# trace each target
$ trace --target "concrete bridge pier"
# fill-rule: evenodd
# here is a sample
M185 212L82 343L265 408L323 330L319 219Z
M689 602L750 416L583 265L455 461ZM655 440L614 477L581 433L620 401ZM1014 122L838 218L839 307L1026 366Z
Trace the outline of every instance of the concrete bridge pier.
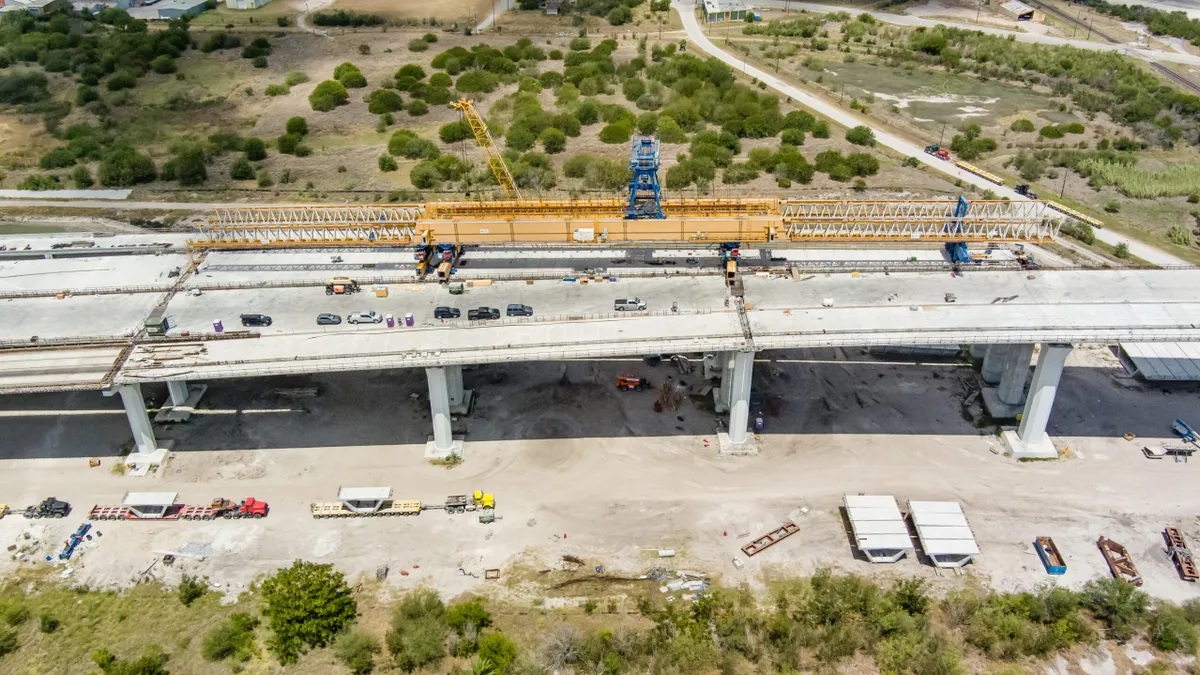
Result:
M705 371L706 377L718 379L718 384L713 390L714 406L716 413L724 413L730 411L732 401L731 397L735 352L719 352L712 355L711 364L709 357L705 358Z
M427 367L426 372L428 384L433 432L432 437L426 444L425 458L446 458L452 455L462 457L463 439L453 437L451 427L451 406L450 375L447 371L451 369L447 367ZM457 380L460 398L461 396L461 367L454 367L457 371Z
M126 461L129 465L161 463L168 449L160 447L153 431L140 385L135 383L115 386L103 392L104 396L120 395L130 425L136 452L129 455Z
M1043 344L1034 373L1018 430L1002 432L1002 440L1010 450L1014 458L1058 458L1058 453L1047 434L1046 429L1065 362L1072 348L1070 344Z
M982 395L985 408L990 416L997 419L1012 419L1020 412L1025 401L1025 388L1029 375L1029 367L1034 351L1034 344L1013 344L1007 346L1002 364L999 386L984 388Z
M723 454L757 454L758 450L757 440L748 434L749 408L754 359L754 352L732 352L729 360L732 365L730 377L723 379L723 383L728 383L730 405L729 410L730 417L728 433L718 434L719 451Z
M445 366L450 412L456 415L468 415L473 407L474 391L464 389L461 364L453 366Z
M984 382L988 384L998 384L1002 376L1004 362L1008 352L1009 345L1003 344L994 344L988 346L984 356L981 368L981 376Z
M197 405L207 390L207 385L201 384L191 384L183 380L171 380L167 382L169 397L169 402L161 407L155 418L155 422L186 422L194 412Z

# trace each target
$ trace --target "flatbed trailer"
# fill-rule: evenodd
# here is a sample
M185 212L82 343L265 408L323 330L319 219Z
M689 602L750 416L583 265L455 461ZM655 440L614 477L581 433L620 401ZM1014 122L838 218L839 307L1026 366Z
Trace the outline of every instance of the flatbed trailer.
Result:
M750 543L742 547L742 552L747 556L753 556L795 533L799 530L798 526L792 521L787 521L781 526L757 538Z
M1200 579L1200 574L1184 535L1177 528L1168 527L1164 529L1163 536L1166 543L1168 554L1178 569L1182 579L1193 583Z
M388 500L382 504L378 510L368 511L353 511L342 502L320 502L311 504L310 508L313 518L379 517L419 515L423 509L421 500Z
M181 519L185 505L179 504L167 509L161 516L147 517L139 515L129 507L117 505L97 505L92 508L88 516L89 520L177 520Z
M964 161L957 161L955 166L987 180L1001 186L1005 185L1006 181L1005 179Z
M1143 581L1125 547L1116 542L1102 536L1098 539L1097 544L1105 558L1114 577L1140 587Z

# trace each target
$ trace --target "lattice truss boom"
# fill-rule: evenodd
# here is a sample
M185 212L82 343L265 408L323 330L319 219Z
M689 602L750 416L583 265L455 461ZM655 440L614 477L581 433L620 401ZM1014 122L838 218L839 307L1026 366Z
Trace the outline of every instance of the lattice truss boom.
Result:
M790 239L922 239L956 241L972 240L1031 241L1048 240L1058 235L1061 219L1048 217L1044 203L1027 201L971 201L966 217L955 216L956 201L829 201L796 201L782 202L780 208L785 228L785 236Z

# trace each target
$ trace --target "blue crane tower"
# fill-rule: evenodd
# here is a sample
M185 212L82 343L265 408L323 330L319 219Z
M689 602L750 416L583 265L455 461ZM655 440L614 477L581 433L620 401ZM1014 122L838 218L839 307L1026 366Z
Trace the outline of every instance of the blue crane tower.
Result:
M625 219L661 219L665 217L661 205L661 189L658 178L658 170L660 162L660 142L657 136L637 136L632 141L629 165L630 178L628 202L626 208Z
M943 229L949 234L961 234L963 230L963 222L969 210L968 202L960 194L953 213L954 220ZM951 263L955 264L971 262L966 242L958 241L945 242L945 248Z

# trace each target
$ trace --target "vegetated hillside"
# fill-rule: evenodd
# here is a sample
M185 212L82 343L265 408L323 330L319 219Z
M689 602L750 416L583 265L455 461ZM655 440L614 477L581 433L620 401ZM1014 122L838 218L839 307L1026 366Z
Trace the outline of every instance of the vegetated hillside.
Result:
M552 673L706 673L815 672L847 668L865 672L953 675L980 672L1034 672L1056 656L1075 661L1085 646L1121 653L1114 641L1128 641L1154 658L1144 672L1175 672L1174 659L1195 653L1200 604L1153 603L1140 589L1111 578L1093 580L1078 591L1049 587L1034 593L1000 593L961 586L935 598L922 580L903 578L880 584L860 577L820 571L811 578L775 579L761 598L744 589L715 586L689 600L659 593L657 583L563 571L551 573L523 591L555 596L560 609L545 609L544 595L531 602L465 597L446 603L433 589L410 590L397 600L386 600L374 581L354 590L333 566L299 562L272 575L230 607L219 602L204 580L185 576L177 590L144 584L118 593L73 590L26 577L0 591L0 672L44 672L158 675L276 670L309 673L425 672L535 674Z

